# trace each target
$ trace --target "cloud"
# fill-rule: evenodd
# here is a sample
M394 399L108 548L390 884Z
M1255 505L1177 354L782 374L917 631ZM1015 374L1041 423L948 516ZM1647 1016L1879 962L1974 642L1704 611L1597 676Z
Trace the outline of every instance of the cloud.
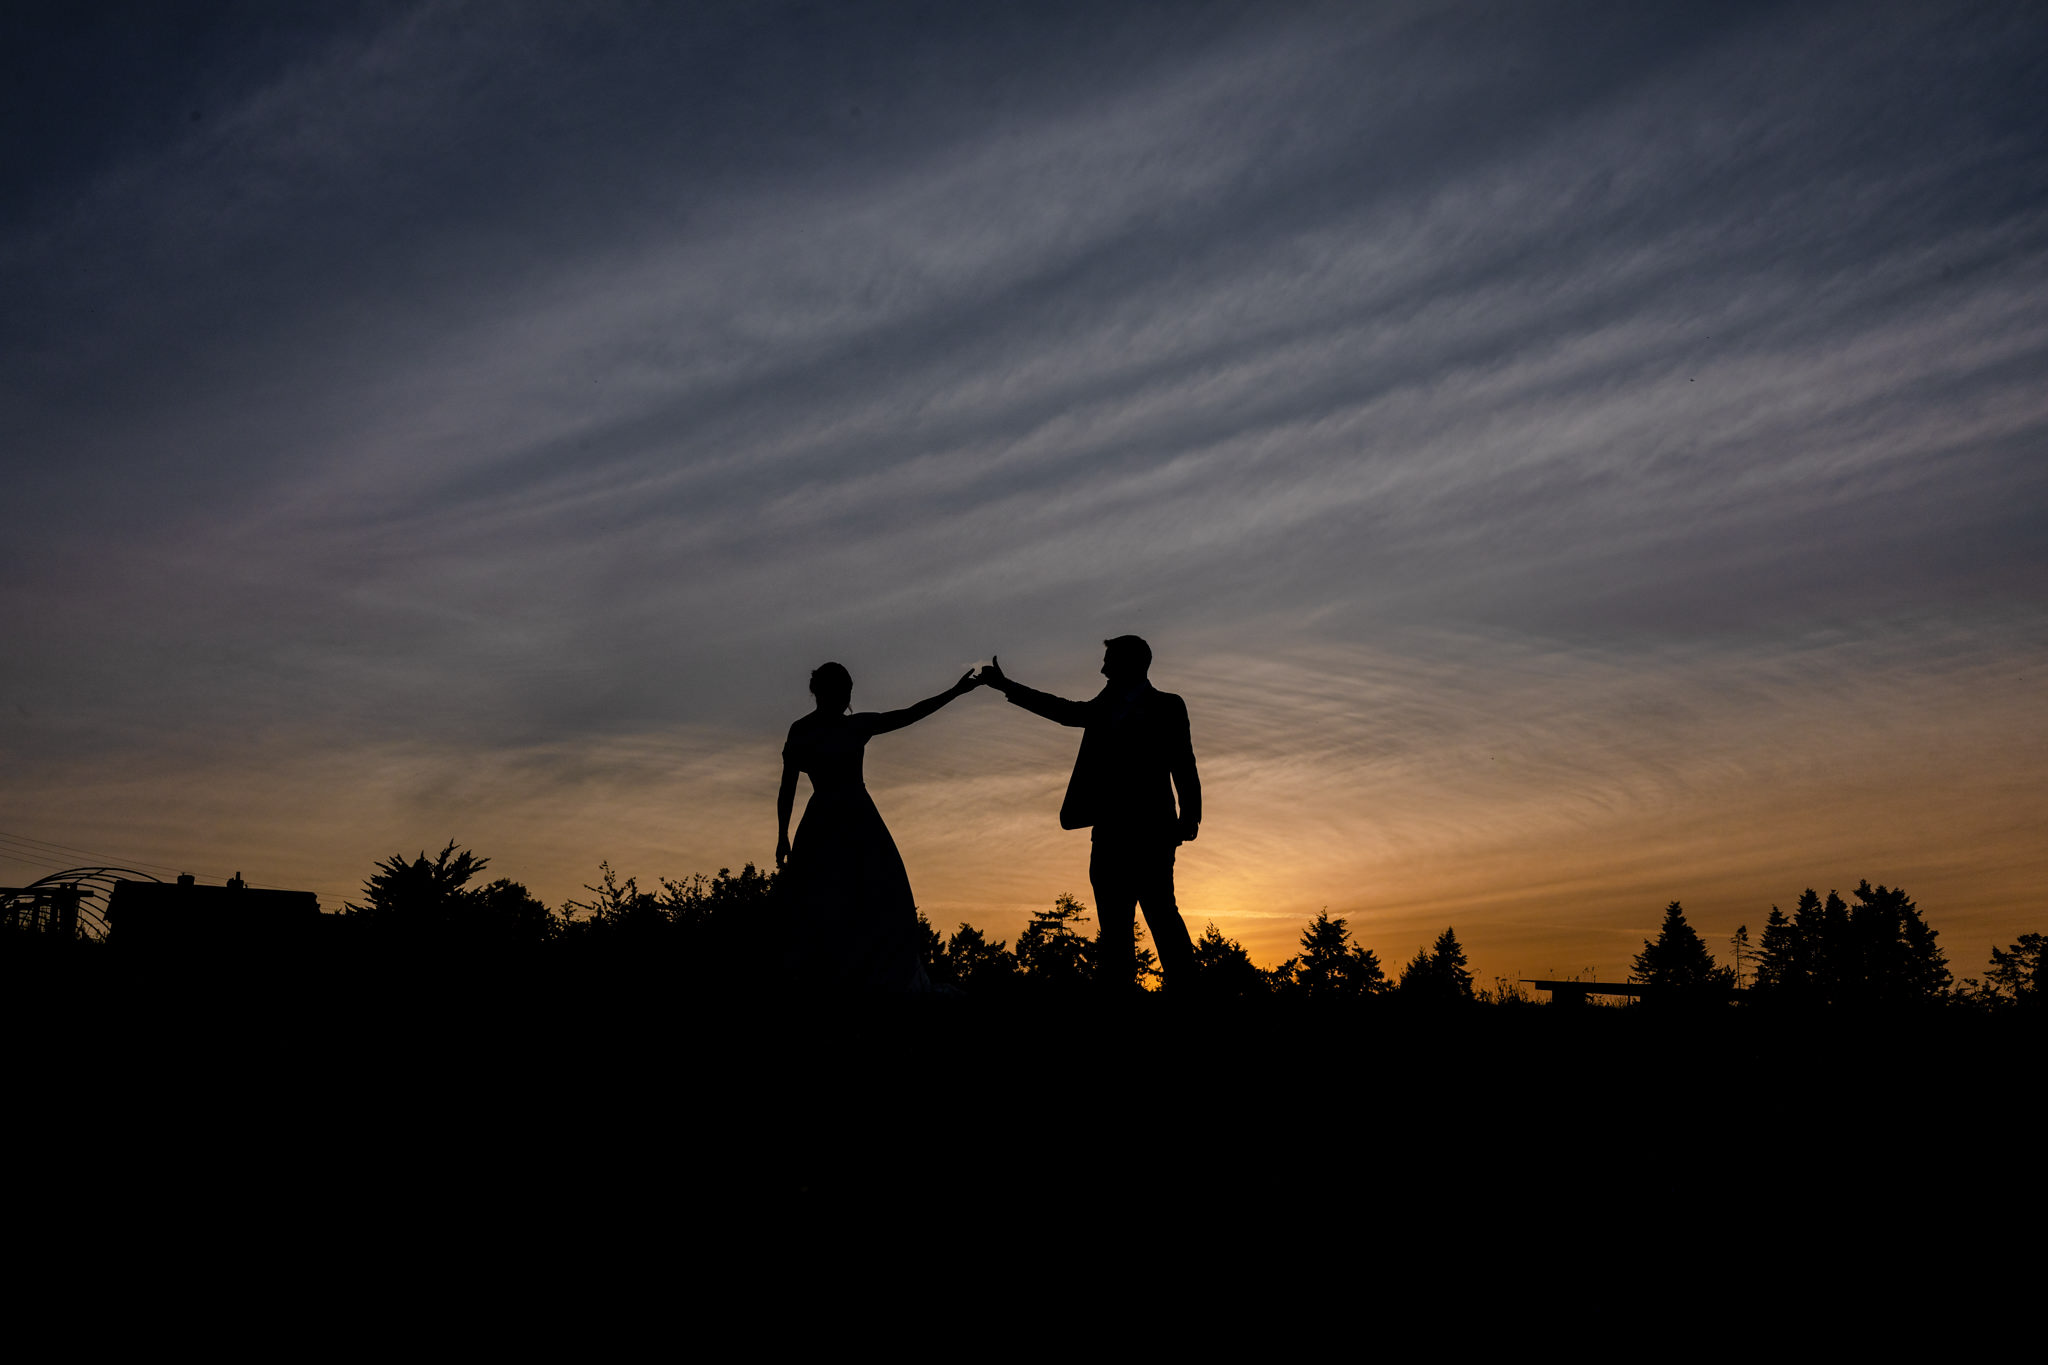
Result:
M10 758L84 790L116 755L271 738L296 753L383 755L325 778L341 802L395 803L393 774L430 761L609 809L663 788L630 755L713 733L730 755L771 752L812 664L840 656L877 696L919 696L989 651L1088 686L1091 641L1138 628L1218 687L1219 773L1270 812L1233 855L1237 887L1294 824L1398 860L1631 823L1714 790L1712 760L1774 732L1754 696L1801 716L1830 685L1809 644L1922 653L1886 664L1872 717L1953 704L1952 655L2020 658L2041 609L2048 166L2028 79L2045 35L2024 6L1978 12L1729 10L1680 18L1598 5L1537 15L1484 9L1038 10L1031 16L810 15L761 7L605 16L422 6L193 59L207 115L166 130L138 107L128 136L79 137L0 221L4 426L30 517L0 552L0 596L28 645L8 662ZM990 839L1058 859L1022 817L945 814L1011 808L1058 777L1054 752L970 727L993 772L906 782L906 820L957 865ZM1335 754L1407 816L1372 826L1343 815ZM583 754L620 766L605 794L532 777ZM1516 765L1443 780L1437 760L1484 743ZM456 783L418 809L494 808L487 784ZM1372 708L1344 705L1335 681L1363 669ZM947 772L944 747L906 748Z

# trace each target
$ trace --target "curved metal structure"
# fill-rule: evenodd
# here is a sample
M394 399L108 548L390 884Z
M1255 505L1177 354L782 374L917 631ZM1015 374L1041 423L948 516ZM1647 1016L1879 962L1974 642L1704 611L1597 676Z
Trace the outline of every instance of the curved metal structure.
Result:
M20 888L0 888L0 929L99 940L107 938L106 905L116 882L124 880L158 882L162 879L144 872L116 867L79 867L48 875Z

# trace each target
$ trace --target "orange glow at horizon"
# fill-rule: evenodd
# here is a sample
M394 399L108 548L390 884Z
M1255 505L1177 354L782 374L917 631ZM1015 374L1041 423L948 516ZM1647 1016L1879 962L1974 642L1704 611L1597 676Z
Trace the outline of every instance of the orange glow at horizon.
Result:
M1192 932L1211 920L1268 966L1291 954L1303 924L1321 908L1342 917L1392 974L1448 924L1458 931L1478 982L1581 972L1617 978L1674 898L1725 962L1728 934L1812 887L1847 891L1860 878L1907 888L1937 930L1957 978L1980 974L1990 947L2045 927L2037 890L2048 878L2039 653L2016 648L1894 668L1873 644L1819 644L1743 660L1678 650L1624 659L1463 639L1428 657L1335 648L1253 658L1219 651L1160 662L1154 681L1188 698L1209 813L1200 839L1180 852L1177 887ZM772 859L778 735L700 731L629 737L576 751L324 750L297 736L253 736L240 751L156 755L9 805L4 828L215 876L239 869L254 883L314 889L336 911L379 858L459 840L554 905L580 893L603 859L643 884ZM1086 834L1059 831L1055 814L1077 737L979 691L869 748L868 783L903 852L922 910L944 932L965 920L1012 941L1030 913L1067 891L1089 902ZM1083 694L1076 678L1024 677L1034 685ZM892 706L910 698L856 695L856 705Z

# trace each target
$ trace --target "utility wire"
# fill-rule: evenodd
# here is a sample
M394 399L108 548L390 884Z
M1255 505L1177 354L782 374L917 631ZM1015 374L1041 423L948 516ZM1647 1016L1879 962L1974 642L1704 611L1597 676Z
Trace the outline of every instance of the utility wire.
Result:
M0 848L0 858L5 858L13 861L25 863L38 868L49 866L49 860L45 858L30 858L14 853L7 852Z
M184 875L193 871L191 867L175 867L54 842L0 830L0 856L39 866L59 865L52 870L64 870L71 857L83 857L99 860L106 865L131 867L140 870ZM344 903L349 893L331 896L324 890L315 890L320 899ZM210 881L226 882L230 877L216 872L197 873ZM250 889L295 890L303 888L276 888L250 884ZM8 852L10 846L19 851Z
M90 850L0 830L0 839L31 852L47 850L56 853L100 859L110 865L124 865L146 870L180 873L189 870L106 853L102 851Z

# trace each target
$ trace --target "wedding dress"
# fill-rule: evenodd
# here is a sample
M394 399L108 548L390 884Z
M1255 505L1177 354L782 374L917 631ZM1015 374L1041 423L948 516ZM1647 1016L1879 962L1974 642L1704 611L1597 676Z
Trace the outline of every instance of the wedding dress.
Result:
M783 753L784 761L812 778L813 791L791 843L790 855L780 877L783 896L793 920L796 959L801 978L813 988L900 992L932 989L922 963L922 935L907 874L899 852L863 781L864 748L882 717L874 712L831 717L807 715L792 725Z

